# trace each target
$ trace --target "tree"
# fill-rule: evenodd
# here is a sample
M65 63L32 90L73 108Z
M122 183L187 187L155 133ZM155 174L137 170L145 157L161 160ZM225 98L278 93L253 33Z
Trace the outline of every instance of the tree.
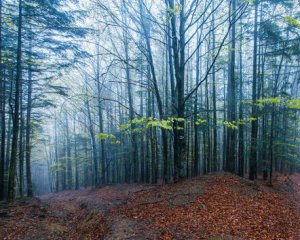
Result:
M5 91L6 93L5 85L5 81L3 76L2 59L2 8L2 1L0 1L0 93L1 99L0 103L1 115L1 135L0 164L0 201L4 200L4 176L5 168L4 170L5 164L5 152L6 136L5 107Z
M249 179L254 181L257 177L257 140L258 122L256 118L257 118L257 84L257 52L258 30L258 5L259 5L258 1L255 1L254 4L255 10L254 8L255 13L254 20L254 38L253 59L253 75L252 96L252 116L255 120L251 122L251 147L250 158L249 165L250 163L249 175Z
M228 92L227 96L228 106L227 110L228 114L228 122L235 124L237 120L236 119L236 84L235 67L236 63L235 58L236 58L235 54L236 50L236 35L235 18L234 20L235 15L233 15L233 19L234 23L232 24L231 33L231 45L229 50L230 60L229 69ZM226 157L226 170L233 173L235 172L236 144L236 129L229 127L227 128ZM232 5L232 12L236 12L236 2L237 1L233 0Z
M12 141L11 146L11 150L10 167L9 172L8 191L7 198L9 202L13 202L15 195L15 191L16 171L17 159L18 145L19 123L20 98L20 87L22 83L22 70L21 66L22 56L22 23L23 25L22 18L23 20L22 13L22 0L19 0L19 5L18 28L18 36L17 59L17 68L16 72L15 91L14 105L13 120Z

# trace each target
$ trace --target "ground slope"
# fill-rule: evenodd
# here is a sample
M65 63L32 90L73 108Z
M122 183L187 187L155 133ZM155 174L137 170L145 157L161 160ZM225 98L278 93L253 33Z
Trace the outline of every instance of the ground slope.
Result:
M273 187L269 187L262 181L253 182L225 173L218 173L183 181L176 184L163 186L134 184L111 185L96 189L89 189L77 191L67 191L38 198L19 200L12 205L0 204L0 238L7 239L114 239L255 239L300 239L300 175L286 176L278 176Z

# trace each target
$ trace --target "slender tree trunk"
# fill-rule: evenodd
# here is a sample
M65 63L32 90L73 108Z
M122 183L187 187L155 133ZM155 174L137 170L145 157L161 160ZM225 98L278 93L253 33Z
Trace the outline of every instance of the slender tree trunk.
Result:
M236 122L236 92L235 69L235 56L236 48L235 50L236 45L235 34L236 29L235 27L235 23L233 23L231 29L231 49L229 49L230 53L230 60L228 88L228 94L227 98L228 102L228 108L227 112L228 112L227 118L229 123L235 124ZM226 162L226 170L233 173L235 172L235 162L236 140L236 129L229 127L227 129L227 138L226 143L227 147ZM236 0L232 1L231 11L234 13L236 10ZM231 19L231 21L235 22L235 19Z
M129 48L128 35L128 31L126 28L127 24L126 11L126 4L124 0L123 2L124 12L123 19L125 27L123 27L123 40L124 44L125 60L125 70L127 86L127 90L129 107L129 117L131 122L134 118L134 114L133 99L132 91L131 78L129 66ZM138 155L137 146L137 142L136 135L134 131L136 125L132 123L131 126L131 136L132 148L131 157L133 165L133 177L134 181L138 181L138 160L137 153ZM125 177L127 182L131 180L132 178L131 167L131 163L130 166L130 172L126 171L126 173L130 175Z
M101 91L100 72L100 34L98 30L98 34L97 53L96 78L97 90L98 110L98 115L99 127L100 133L103 133L104 132L103 121L102 104L101 99ZM107 182L106 173L106 164L105 153L104 140L100 140L100 149L99 147L100 152L99 154L101 157L101 180L102 184L106 183Z
M167 34L167 43L169 70L171 94L171 113L172 117L174 117L176 116L176 112L174 107L175 105L175 101L176 97L175 92L175 85L174 68L172 52L172 43L170 35L171 33L170 25L168 25ZM168 168L169 168L168 174L169 174L168 178L171 178L172 172L171 161L169 158L169 164ZM170 147L170 157L171 155L171 145ZM172 177L172 181L174 180Z
M210 123L210 105L209 98L210 100L208 85L208 78L206 78L205 85L205 94L206 118L207 126L205 131L206 133L206 149L206 157L205 162L206 160L205 169L205 173L209 173L211 170L211 142Z
M154 64L152 53L152 50L150 40L150 32L149 27L145 21L144 16L143 6L141 2L139 0L141 23L145 37L146 44L147 48L147 60L150 66L154 91L158 108L159 115L159 119L162 120L165 118L163 111L163 105L161 97L159 90ZM162 133L163 151L163 161L164 165L163 180L168 183L168 147L167 132L165 129L161 129Z
M196 176L198 175L200 171L199 166L199 150L200 152L199 145L199 129L198 125L196 121L197 121L198 101L198 88L195 93L194 112L194 165L194 176ZM201 69L200 60L200 54L201 48L199 48L197 49L196 58L196 84L197 86L200 80L200 73ZM199 35L197 32L197 38L199 42ZM198 42L197 45L199 44Z
M88 151L88 141L86 141L88 140L84 141L84 157L86 164L83 166L85 166L84 169L84 187L86 188L89 184L89 168L87 162L89 160Z
M63 130L63 134L62 147L60 159L62 167L61 172L61 180L62 190L66 190L67 188L67 180L66 176L67 178L66 169L66 138L64 128Z
M150 171L152 168L152 164L150 163L154 162L153 157L152 150L152 146L154 145L153 141L152 132L152 128L148 128L147 131L147 153L146 160L147 158L146 167L146 181L149 183L152 175ZM147 71L148 73L147 80L148 78L147 104L147 119L151 118L152 117L151 100L150 78L150 73L149 66Z
M223 161L222 162L222 168L220 169L225 170L226 168L226 154L227 150L225 146L226 140L226 127L223 123L223 140L222 157ZM225 121L226 117L227 108L226 103L227 99L226 92L226 82L224 81L223 89L224 99L223 105L224 105L223 117L223 121ZM226 79L226 72L224 68L223 74L223 78Z
M274 139L274 135L275 117L275 104L273 103L272 102L271 119L270 138L269 146L270 158L270 167L269 165L270 171L270 185L272 185L273 164L274 160L274 148L273 143ZM281 70L284 57L284 52L281 57L281 58L277 74L274 83L272 96L274 99L277 95L278 82L279 80Z
M66 141L67 159L67 186L70 191L72 188L72 174L72 166L71 149L71 145L70 136L69 131L70 133L69 124L68 115L67 113L65 118L66 120Z
M54 135L55 144L54 142L55 154L55 165L56 163L58 167L59 161L58 148L58 144L57 127L57 118L55 115L54 124L54 131L55 137ZM31 153L30 152L30 137L27 139L28 134L26 133L26 166L27 164L27 152ZM59 173L58 169L55 169L56 182L55 187L55 191L58 192L59 188ZM27 132L27 127L29 126L27 122L26 132ZM27 150L27 146L29 146L29 151ZM30 166L30 160L29 163L28 165ZM27 116L27 120L31 118L28 118ZM30 159L30 155L28 159L31 160ZM28 131L29 132L30 132L30 128ZM27 113L28 115L28 111L27 109ZM27 142L29 139L29 143ZM29 109L31 109L30 107ZM28 168L30 169L30 167Z
M251 121L251 141L250 154L250 158L249 165L250 163L249 174L249 179L254 181L257 177L257 135L258 129L257 110L257 104L256 106L257 98L257 52L258 30L258 0L255 0L254 3L255 7L254 26L254 41L253 62L253 75L252 96L252 118L255 118L256 120Z
M244 128L243 124L240 124L239 127L239 138L238 136L239 141L238 146L238 175L242 177L244 176L244 132ZM240 41L240 51L239 55L240 61L240 71L239 76L240 74L239 91L239 118L242 122L243 116L244 118L243 109L243 68L242 49L242 41L243 39L241 34ZM242 21L241 24L241 28L240 32L242 33Z
M12 68L11 70L11 75L9 89L9 96L8 103L10 107L8 109L9 113L8 115L7 128L6 147L6 151L5 156L6 154L5 166L5 170L6 168L9 172L10 155L11 147L12 129L13 110L12 109L12 101L13 89L14 83L13 85L14 77L14 72Z
M24 146L23 138L24 136L24 119L23 110L24 112L23 105L23 84L21 81L20 86L20 122L19 141L19 193L22 198L24 195Z
M98 169L99 169L98 166L97 156L96 143L95 134L93 125L91 112L89 103L87 100L86 104L88 113L89 129L90 136L91 138L92 150L94 169L94 186L97 186L99 182Z
M78 190L79 188L79 167L78 150L77 136L76 131L76 117L74 117L74 127L73 125L74 129L73 128L74 136L74 151L75 167L75 189Z
M28 69L28 84L27 103L27 107L26 126L26 130L25 149L26 171L27 190L27 194L29 197L33 196L33 192L31 176L31 122L32 102L32 73L31 64L29 64ZM30 38L29 55L29 60L31 60L32 43Z
M140 169L141 173L140 174L141 178L141 182L145 182L145 164L148 164L145 161L145 138L143 133L140 138L141 138L141 164ZM143 116L144 108L143 93L143 89L140 89L140 115ZM141 79L143 79L142 74L141 75Z
M1 134L0 163L0 201L4 200L4 186L5 166L5 155L6 135L6 126L5 117L6 119L5 113L6 109L5 108L5 100L6 98L5 93L6 89L4 75L3 77L2 56L2 0L0 0L0 94L1 98L0 102L1 116Z
M269 159L270 157L269 165L270 171L270 175L269 182L271 186L272 184L273 168L273 158L274 156L273 151L273 147L274 131L275 114L274 107L275 109L275 104L272 104L271 121L270 135L269 150L270 154Z
M11 149L11 154L9 174L8 189L8 201L10 202L14 201L15 195L16 172L17 159L18 147L19 122L20 95L20 87L22 80L22 71L21 66L22 56L22 0L19 0L19 6L18 29L18 36L17 59L17 72L16 76L15 97L14 107L13 120L12 140Z
M214 63L212 70L212 91L213 119L213 144L212 163L212 171L217 171L218 169L218 161L217 150L218 146L217 135L217 115L216 96L216 72L215 65ZM212 17L212 42L213 56L211 57L215 58L216 39L215 38L215 15L213 12ZM214 11L214 1L212 4L212 8Z
M19 143L19 193L22 198L24 195L24 146L23 136L24 138L24 119L22 103L22 91L21 89L20 92L20 103L21 101L20 108L20 124ZM22 87L20 88L22 89Z

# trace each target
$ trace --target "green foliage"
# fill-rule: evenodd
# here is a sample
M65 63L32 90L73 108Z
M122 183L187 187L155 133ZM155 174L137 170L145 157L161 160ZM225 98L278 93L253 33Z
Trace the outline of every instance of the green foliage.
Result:
M239 129L238 128L235 124L237 123L235 121L231 122L225 121L222 123L228 128L235 130Z
M120 125L119 126L119 130L123 131L127 129L130 125L126 124L122 124Z
M285 106L291 109L300 109L300 99L290 99L284 98L277 97L273 98L265 98L257 100L257 106L262 107L263 107L269 104L280 105ZM252 104L252 101L245 101L242 103L247 104Z
M144 117L140 118L135 118L131 121L129 121L129 123L134 124L142 124L146 122L144 121L148 120Z
M187 121L183 118L168 118L170 121L175 122L175 121L179 122L183 122Z
M257 121L257 118L251 117L246 120L250 121L248 122Z
M167 5L166 7L167 13L168 11L168 16L167 20L169 23L171 19L175 16L180 14L183 8L181 4L179 2L176 7L172 8L171 7Z
M287 103L287 107L291 109L300 109L300 99L296 99L298 100L288 100Z
M291 113L287 115L289 116L287 117L292 118L296 118L296 114L292 113Z
M282 101L282 99L278 97L274 98L266 98L257 100L258 103L257 106L262 107L263 107L267 104L280 104Z
M134 118L133 120L126 122L128 123L122 124L118 128L122 131L128 130L131 127L133 127L133 132L138 133L140 133L147 129L151 127L156 127L167 130L173 130L173 123L176 122L187 122L186 119L182 118L169 118L161 120L155 119L151 117L149 118L141 117L143 118ZM177 127L177 129L182 129L179 127Z
M98 137L98 140L102 140L101 141L103 140L110 139L117 139L115 138L117 137L112 134L100 133Z
M172 16L180 14L180 13L182 10L183 9L181 4L178 4L178 5L173 8L172 8L169 6L167 6L167 11L168 11L170 16Z
M102 141L106 140L110 140L109 143L113 145L117 145L121 143L119 140L117 140L115 135L111 134L104 133L100 133L98 137L98 140Z
M290 25L299 29L300 29L300 24L298 20L293 18L290 16L286 16L285 18L284 16L284 21L288 23Z
M243 125L250 122L255 121L258 119L256 118L251 117L249 118L238 119L237 124L239 125Z
M252 117L248 118L239 119L236 121L231 121L233 122L219 120L218 119L217 124L221 124L227 127L228 128L236 130L238 129L238 125L244 125L253 121L257 121L257 118L253 118Z
M171 125L172 121L171 122L168 118L168 120L160 120L162 121L156 120L151 120L147 122L146 127L146 128L153 127L157 127L168 130L172 130L173 129Z
M245 119L238 119L238 123L237 121L238 125L242 125L246 124L246 123Z
M197 125L203 124L207 122L206 120L199 118L198 118L195 123Z

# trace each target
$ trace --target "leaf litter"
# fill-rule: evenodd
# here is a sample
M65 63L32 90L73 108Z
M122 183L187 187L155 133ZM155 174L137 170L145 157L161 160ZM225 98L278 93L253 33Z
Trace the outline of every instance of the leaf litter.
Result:
M275 176L274 186L270 187L267 183L261 180L254 182L226 173L216 173L185 180L175 184L166 185L126 184L108 185L100 188L71 191L49 194L40 198L21 199L10 205L0 203L0 237L7 240L30 239L163 239L208 239L212 240L241 239L278 240L283 239L300 240L300 174L295 174L290 176L280 175Z

